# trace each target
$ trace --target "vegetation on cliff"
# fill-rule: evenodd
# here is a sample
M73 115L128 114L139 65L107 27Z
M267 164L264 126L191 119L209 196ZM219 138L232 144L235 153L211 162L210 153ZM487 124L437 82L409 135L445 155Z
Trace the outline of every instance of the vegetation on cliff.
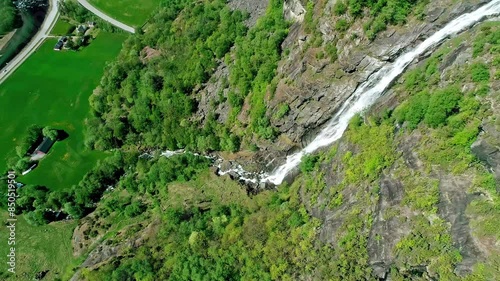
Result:
M494 244L500 237L496 223L500 215L500 199L495 178L471 151L471 146L480 136L484 120L498 113L499 40L500 25L496 22L483 23L445 44L431 55L412 66L392 87L383 103L352 119L343 137L332 147L304 157L297 177L273 190L253 194L228 177L218 177L210 170L211 160L188 151L239 151L242 139L275 139L276 132L270 123L266 102L272 96L279 79L276 74L289 25L282 17L282 1L271 0L267 12L254 26L247 30L244 13L229 10L224 0L200 1L175 0L160 10L138 34L129 38L117 60L109 64L99 86L90 98L92 116L88 119L86 145L92 149L112 151L109 157L103 160L76 185L66 190L52 191L42 186L25 186L20 192L18 210L30 224L37 225L67 217L81 219L72 239L75 252L82 260L81 266L73 267L80 279L93 280L370 280L389 278L393 280L495 280L500 276L498 268L500 249ZM342 18L335 27L336 32L344 32L349 24L366 14L370 19L364 30L370 40L388 24L402 24L410 14L419 15L428 1L349 1L336 1L333 14ZM202 117L194 114L199 106L197 96L221 62L228 66L227 96L217 93L219 100L209 103L229 102L227 123L221 123L213 111ZM315 39L300 48L318 47L323 40L313 16L306 16L303 24L315 30ZM146 151L185 148L187 153L170 157L142 154ZM283 102L271 116L278 119L289 113L290 107ZM332 62L336 60L337 50L331 46L328 53Z

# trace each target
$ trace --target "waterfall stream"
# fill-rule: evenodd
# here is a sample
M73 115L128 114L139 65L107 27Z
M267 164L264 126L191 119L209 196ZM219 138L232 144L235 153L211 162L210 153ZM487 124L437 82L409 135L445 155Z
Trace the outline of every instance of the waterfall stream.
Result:
M313 140L304 148L300 151L291 155L287 156L285 163L278 167L271 173L261 173L259 174L247 172L239 165L234 168L223 170L221 168L223 160L211 157L214 161L214 165L219 169L218 174L223 175L227 174L238 175L238 179L244 182L256 184L263 183L268 183L276 185L281 184L287 175L300 164L303 156L311 153L322 147L328 146L342 137L343 133L347 129L349 121L352 117L373 105L380 96L384 93L394 80L398 78L410 64L414 60L426 52L435 48L446 39L463 31L469 28L475 24L489 17L495 16L500 14L500 0L494 0L472 12L461 15L449 23L417 46L413 49L403 54L392 63L385 66L370 76L367 81L360 85L352 95L348 98L334 116ZM168 157L184 152L178 151L174 152L166 151L162 155Z
M425 52L438 45L444 40L449 37L467 29L476 23L488 17L500 14L500 0L494 0L470 13L464 14L455 19L442 28L412 50L402 55L391 64L387 65L375 73L370 76L368 80L357 88L357 89L343 105L322 131L302 150L294 154L288 156L285 163L277 168L270 174L263 174L260 181L271 183L277 185L281 184L285 177L300 163L303 156L313 152L320 148L331 144L337 140L342 136L348 125L349 120L358 113L374 104L375 102L391 84L406 68L412 61Z

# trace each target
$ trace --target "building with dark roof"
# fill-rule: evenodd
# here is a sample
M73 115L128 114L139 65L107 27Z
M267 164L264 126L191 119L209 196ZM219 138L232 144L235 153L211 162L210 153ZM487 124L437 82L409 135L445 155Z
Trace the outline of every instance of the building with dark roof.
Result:
M43 141L40 144L35 150L30 160L35 161L33 160L38 160L44 157L49 151L52 146L52 145L56 142L51 139L47 137L44 137Z
M55 44L54 49L54 50L59 51L61 50L64 44L65 43L61 40L60 40Z

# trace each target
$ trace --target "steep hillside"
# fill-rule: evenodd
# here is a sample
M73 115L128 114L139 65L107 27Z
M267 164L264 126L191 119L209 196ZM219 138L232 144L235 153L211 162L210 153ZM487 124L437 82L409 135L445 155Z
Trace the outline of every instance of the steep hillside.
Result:
M156 13L142 31L128 38L118 59L108 65L100 84L90 99L92 109L87 124L86 146L112 154L99 164L68 194L48 195L48 199L62 217L79 220L72 239L74 257L82 262L73 268L73 280L495 280L500 278L499 210L500 156L499 92L500 24L497 18L482 22L447 40L415 59L372 107L351 119L344 135L332 145L304 157L299 167L281 185L243 184L236 173L218 177L220 170L242 165L248 171L269 171L284 162L285 156L306 146L364 81L460 15L477 9L489 1L364 0L208 1L171 0ZM43 213L34 187L35 194L20 199L35 212Z

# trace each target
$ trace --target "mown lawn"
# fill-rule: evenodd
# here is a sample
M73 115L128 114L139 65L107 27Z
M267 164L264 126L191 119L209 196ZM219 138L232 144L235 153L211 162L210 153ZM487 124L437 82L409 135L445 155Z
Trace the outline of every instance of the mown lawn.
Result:
M143 25L147 20L153 11L158 7L161 0L143 0L139 1L135 0L89 0L90 3L95 6L95 7L109 16L124 23L132 26L139 27Z
M0 122L2 130L0 137L0 171L4 171L7 167L6 160L12 157L17 157L15 153L15 147L26 132L26 128L33 123L42 126L49 126L66 131L70 136L66 139L56 143L45 158L41 160L38 167L32 172L25 176L18 175L18 181L27 184L44 185L53 190L68 188L81 180L84 174L94 166L97 160L105 157L103 153L87 150L84 145L84 119L89 115L89 105L88 98L99 82L106 62L114 59L117 55L125 38L125 35L102 33L87 47L78 52L68 51L57 52L52 49L57 39L49 39L6 81L0 85Z
M34 280L36 273L48 270L46 277L42 280L66 280L71 277L72 267L77 263L77 259L73 255L71 242L73 231L77 224L75 221L53 223L49 225L35 227L29 225L21 215L16 223L16 275L7 272L8 266L6 262L8 251L7 238L9 233L6 227L0 227L0 242L2 245L0 248L0 280ZM6 221L7 217L5 211L0 214L1 221Z
M50 33L52 35L67 35L71 33L71 32L75 27L71 24L66 21L65 21L60 18L59 18Z

